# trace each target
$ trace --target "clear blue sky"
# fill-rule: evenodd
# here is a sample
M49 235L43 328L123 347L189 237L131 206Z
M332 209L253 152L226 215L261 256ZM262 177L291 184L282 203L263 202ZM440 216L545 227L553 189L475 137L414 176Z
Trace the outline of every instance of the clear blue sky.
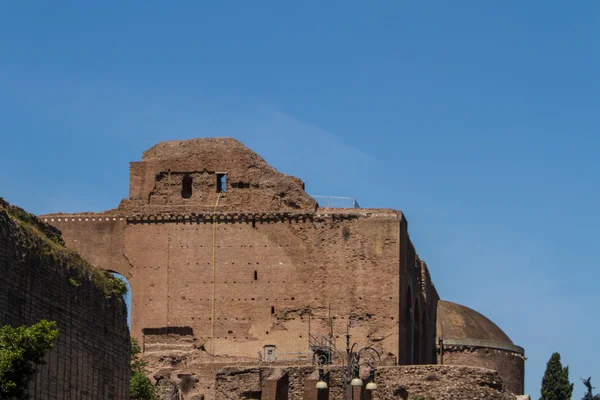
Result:
M584 393L579 378L591 376L600 388L597 336L600 326L598 311L600 196L599 182L600 118L600 2L477 1L383 2L169 2L0 2L0 195L36 213L97 211L115 207L128 192L128 161L139 160L143 151L160 140L233 135L254 149L279 170L303 178L310 193L357 197L362 206L399 208L407 214L411 236L421 257L427 260L441 297L473 307L497 322L527 353L527 391L537 398L546 360L559 350L575 384L575 399Z

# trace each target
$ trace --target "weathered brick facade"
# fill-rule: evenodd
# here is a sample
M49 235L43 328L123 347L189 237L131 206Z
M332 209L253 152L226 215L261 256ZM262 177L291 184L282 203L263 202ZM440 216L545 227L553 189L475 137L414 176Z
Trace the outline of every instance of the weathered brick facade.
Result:
M6 325L17 326L34 324L43 319L57 322L59 333L54 349L46 356L47 364L41 367L30 389L31 398L43 400L76 399L129 399L129 355L130 349L126 307L120 295L106 293L106 287L102 287L102 277L89 271L84 261L61 246L59 232L51 231L54 241L44 236L42 223L36 228L36 220L29 223L21 221L8 211L12 207L0 200L0 326Z
M276 171L259 156L235 139L196 139L161 143L144 153L142 161L130 163L130 194L116 209L101 213L46 215L44 219L62 231L68 246L76 249L93 264L126 276L132 287L132 334L144 344L145 357L158 375L195 374L200 381L189 393L205 394L208 400L214 395L214 365L265 362L264 345L275 345L278 360L295 358L297 363L310 363L309 334L331 334L341 345L348 326L354 340L364 344L370 343L381 351L387 364L430 364L436 362L436 307L439 299L425 263L420 260L409 238L407 221L401 211L386 209L322 209L305 193L302 181Z

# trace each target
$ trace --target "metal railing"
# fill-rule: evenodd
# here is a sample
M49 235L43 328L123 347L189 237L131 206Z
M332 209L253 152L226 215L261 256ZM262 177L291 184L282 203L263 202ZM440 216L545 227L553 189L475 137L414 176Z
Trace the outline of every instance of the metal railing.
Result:
M333 208L360 208L356 198L352 197L325 196L319 195L311 195L318 203L320 207Z

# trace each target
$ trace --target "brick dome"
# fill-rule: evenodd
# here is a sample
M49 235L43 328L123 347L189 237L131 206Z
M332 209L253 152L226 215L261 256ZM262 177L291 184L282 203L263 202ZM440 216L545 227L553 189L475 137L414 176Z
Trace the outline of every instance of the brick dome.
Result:
M439 300L437 306L437 321L436 332L438 339L438 364L476 366L496 370L506 385L507 390L515 394L522 394L524 390L524 349L514 344L511 340L495 323L476 311L456 303Z
M474 339L513 344L510 338L493 322L483 315L472 309L456 303L439 300L437 307L437 336L441 338L462 339Z

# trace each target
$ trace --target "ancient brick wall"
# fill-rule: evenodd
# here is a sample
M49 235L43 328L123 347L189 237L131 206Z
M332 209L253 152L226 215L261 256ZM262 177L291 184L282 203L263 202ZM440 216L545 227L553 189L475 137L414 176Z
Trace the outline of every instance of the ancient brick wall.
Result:
M343 345L348 322L353 339L363 345L370 343L380 350L389 363L431 363L434 352L436 292L425 265L417 257L403 225L403 214L392 210L324 210L308 214L218 214L213 225L213 214L125 216L114 211L106 214L46 216L45 220L61 229L68 244L100 267L121 273L128 278L132 289L132 334L139 338L154 371L170 367L159 360L177 360L174 372L194 373L209 388L214 382L214 371L205 373L200 364L211 362L212 350L221 362L257 361L265 345L275 344L279 358L294 358L296 353L303 353L304 362L310 362L308 333L323 334L333 331L339 347ZM193 339L182 337L179 343L156 334L143 335L144 330L187 326ZM416 305L423 311L410 313L411 318L424 317L410 325L410 338L399 335L399 327L405 329L403 313ZM415 288L409 302L401 293L405 287ZM214 321L213 316L213 234L214 238ZM406 242L406 254L403 258L402 241Z
M49 242L37 228L17 220L0 204L0 325L30 325L44 319L57 322L59 333L55 347L47 356L47 365L41 367L30 389L32 398L39 399L127 399L129 395L129 335L127 325L126 307L120 295L108 294L101 277L88 271L84 261L54 242Z
M233 215L221 215L214 227L211 218L200 220L107 217L95 216L46 216L46 220L63 230L67 245L75 248L100 267L118 272L127 277L132 287L132 333L141 339L143 328L191 327L195 337L206 343L206 350L212 351L211 336L214 328L214 353L255 358L264 345L276 343L278 352L308 352L309 313L312 333L328 334L332 327L336 336L344 337L349 316L352 334L361 342L376 341L384 352L396 356L398 347L399 284L399 224L401 215L390 213L373 217L354 215L315 214L277 218L260 216L234 219ZM214 261L215 284L214 325L213 318L213 233L215 242Z
M524 394L524 366L525 358L520 354L502 349L480 348L465 346L449 346L444 348L443 361L444 365L461 365L476 366L496 370L503 379L506 384L507 390L516 394Z
M515 396L505 390L504 383L495 371L481 368L458 366L429 366L386 367L378 369L376 379L378 389L372 393L362 390L354 391L355 400L385 400L412 399L422 396L427 399L444 400L464 400L481 399L516 400ZM218 372L216 382L216 399L223 400L258 399L269 400L287 399L292 400L323 400L344 398L340 369L334 368L326 375L330 390L320 393L313 389L315 382L315 370L311 367L281 367L273 368L249 367L247 368L226 368ZM272 392L273 380L282 378L286 380L287 396L273 397ZM361 371L361 376L365 381L369 371Z
M75 249L91 264L107 270L116 272L129 279L131 278L131 265L124 252L124 237L123 233L127 223L125 216L109 213L104 214L96 213L88 213L86 214L68 216L64 215L55 217L43 218L45 222L59 229L68 247Z

